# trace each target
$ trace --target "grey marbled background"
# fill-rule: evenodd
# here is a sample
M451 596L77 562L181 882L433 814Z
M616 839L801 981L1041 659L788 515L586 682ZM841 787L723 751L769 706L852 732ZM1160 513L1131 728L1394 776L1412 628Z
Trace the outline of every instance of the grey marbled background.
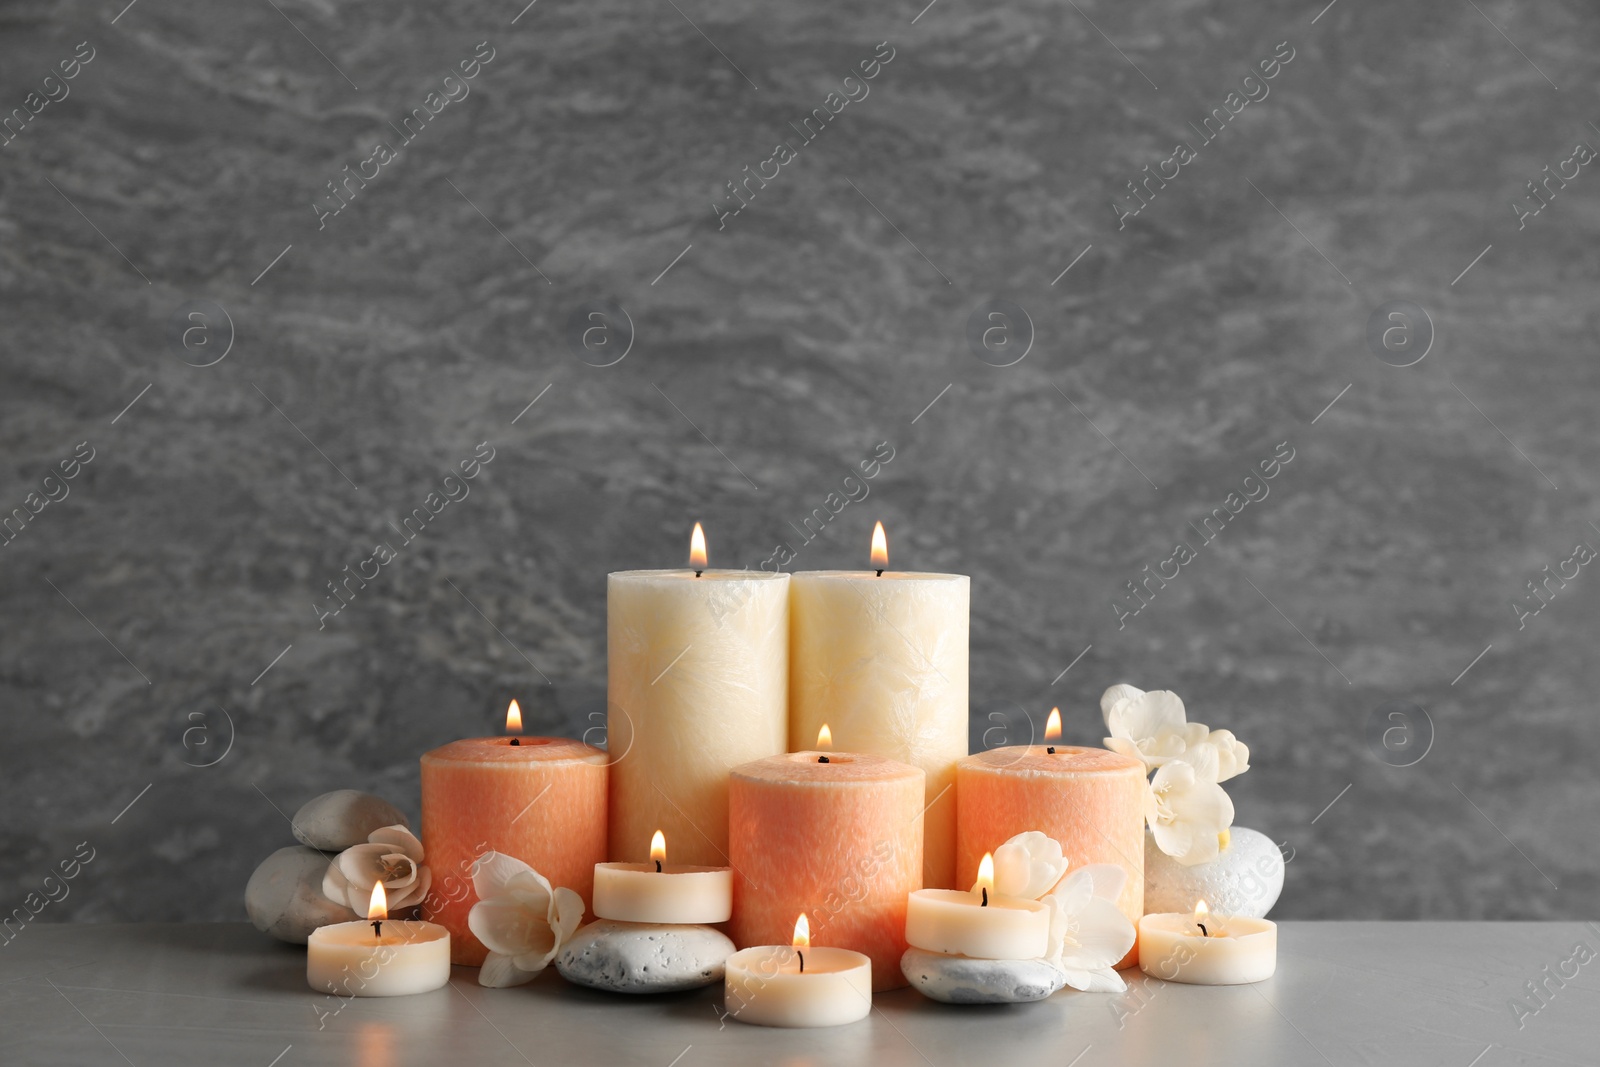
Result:
M974 732L1061 704L1072 738L1099 738L1095 698L1113 680L1179 690L1195 715L1250 742L1256 768L1230 785L1239 820L1294 849L1280 915L1298 918L1581 918L1595 913L1599 576L1585 569L1520 629L1512 601L1582 540L1597 546L1595 278L1600 176L1584 170L1521 229L1510 204L1580 141L1600 145L1600 18L1583 3L1234 1L886 4L461 2L11 2L0 13L0 115L21 107L83 40L95 57L0 150L0 511L16 507L83 441L96 458L1 550L0 910L9 910L84 839L98 857L49 919L241 919L240 890L256 860L290 839L282 811L337 785L374 789L415 812L418 752L489 729L515 694L538 731L581 732L604 707L604 573L680 563L689 524L705 521L718 563L756 566L879 440L896 458L794 566L861 566L873 518L889 525L897 566L972 574ZM482 477L322 630L313 603L483 440L497 451ZM1296 458L1192 563L1121 629L1112 602L1283 441ZM711 204L885 40L894 60L723 229ZM323 230L312 204L484 40L495 57ZM1363 340L1371 310L1393 298L1420 302L1438 331L1427 358L1403 370L1379 362ZM978 361L964 337L969 313L992 298L1023 306L1037 335L1025 359L1003 369ZM1398 699L1425 707L1436 737L1415 767L1384 766L1363 732L1374 709ZM634 324L632 350L612 367L585 364L566 342L568 316L592 300L620 304ZM234 343L213 367L185 364L170 322L199 298L226 308ZM1295 56L1212 144L1191 129L1283 41ZM1199 155L1122 230L1111 204L1181 139ZM227 329L212 320L187 355L219 352ZM195 768L225 741L219 706L237 730L222 762ZM208 715L213 749L182 741Z

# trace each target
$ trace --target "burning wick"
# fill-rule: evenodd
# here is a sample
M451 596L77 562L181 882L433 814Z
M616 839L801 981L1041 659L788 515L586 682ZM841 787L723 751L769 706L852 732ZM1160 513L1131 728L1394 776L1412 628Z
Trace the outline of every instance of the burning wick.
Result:
M691 535L690 565L694 570L696 579L701 577L708 563L707 546L701 525L697 522Z
M653 835L650 848L650 855L654 863L656 873L662 873L664 860L666 856L666 850L664 834L658 830Z
M386 894L381 881L376 881L369 901L368 918L373 928L375 939L381 939L381 925L387 914Z
M871 542L871 561L876 571L876 577L882 577L888 563L888 553L886 537L881 521L875 524Z
M375 937L381 938L381 928L383 920L372 920L371 924L374 930Z
M662 861L658 859L654 861L655 863L655 867L656 873L662 873Z
M522 718L519 703L513 698L508 707L505 723L506 733L520 734L522 730ZM512 737L508 743L512 746L520 746L520 738Z
M985 853L980 863L975 888L980 889L981 899L980 907L985 907L989 906L989 888L994 882L994 866L992 853Z
M988 891L987 887L981 887L981 893L982 897L980 906L984 907L988 906Z
M1048 717L1045 732L1045 738L1047 742L1059 739L1061 734L1061 719L1059 708L1052 708ZM1047 754L1056 754L1057 748L1053 744L1047 746Z
M517 738L512 738L509 743L512 746L520 746L520 740Z
M803 912L796 922L792 944L798 959L800 973L804 974L804 949L810 945L809 928L809 920Z
M1209 934L1204 923L1197 923L1197 925L1201 931L1204 937L1209 937Z
M799 972L803 974L805 964L803 951L796 949L799 965Z
M1210 936L1204 921L1205 919L1209 918L1209 910L1204 900L1198 901L1195 909L1194 918L1195 923L1201 931L1204 938Z
M832 744L831 730L825 722L819 730L817 741L817 748L825 751L831 750ZM816 761L820 764L829 764L831 761L829 755L821 754Z
M819 756L817 762L820 764L830 764L830 758L824 754L823 756Z

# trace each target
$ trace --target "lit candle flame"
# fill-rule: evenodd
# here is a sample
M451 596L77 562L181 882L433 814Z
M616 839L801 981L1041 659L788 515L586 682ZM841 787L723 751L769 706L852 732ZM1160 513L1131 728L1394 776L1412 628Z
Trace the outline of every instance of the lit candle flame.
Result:
M792 944L795 949L805 949L810 947L810 940L809 921L805 914L801 912L795 925Z
M1197 901L1194 913L1196 924L1204 923L1209 917L1209 910L1205 901L1202 899Z
M871 544L871 565L881 573L888 565L888 552L886 536L882 522L880 521L875 524Z
M666 846L663 831L657 830L652 837L650 848L650 859L658 863L664 862L666 855Z
M986 901L988 892L993 890L994 882L994 863L992 853L985 852L979 866L977 878L972 891L976 893L983 893Z
M367 913L368 921L380 921L387 918L387 911L386 896L382 882L378 881L374 883Z
M692 533L689 560L690 567L698 573L704 571L708 564L708 555L705 537L701 524L697 522Z
M821 751L831 751L832 745L832 737L830 727L826 723L821 726L818 734L816 748Z
M522 719L520 707L516 699L512 699L507 710L505 724L505 731L509 734L520 734L522 730Z
M1045 729L1044 737L1047 742L1059 740L1062 732L1060 711L1058 707L1053 707L1050 711Z

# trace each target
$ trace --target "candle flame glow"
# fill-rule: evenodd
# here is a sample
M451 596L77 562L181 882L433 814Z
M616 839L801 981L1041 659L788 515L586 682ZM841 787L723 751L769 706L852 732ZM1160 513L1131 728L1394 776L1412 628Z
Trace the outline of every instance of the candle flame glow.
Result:
M795 925L792 944L795 949L805 949L810 947L809 921L805 913L801 913Z
M650 857L652 861L664 862L666 855L666 846L663 831L657 830L652 837L650 848Z
M387 911L386 896L382 881L374 883L367 913L368 921L387 919Z
M516 699L512 699L507 709L505 723L505 731L509 734L520 734L522 730L522 719L520 707Z
M992 853L986 852L981 860L978 871L977 879L971 892L978 893L982 890L993 890L994 884L994 863Z
M1046 742L1060 740L1062 730L1060 713L1058 707L1053 707L1049 714L1044 735Z
M825 722L820 728L817 739L817 749L821 751L830 751L832 748L832 739L831 730Z
M708 554L705 536L701 524L697 522L692 533L689 560L690 567L698 572L706 569L708 562Z
M872 566L880 571L888 567L888 552L886 536L882 522L880 521L875 524L871 544L871 560Z
M1205 901L1202 899L1197 901L1194 912L1195 920L1197 924L1205 922L1209 917L1209 910Z

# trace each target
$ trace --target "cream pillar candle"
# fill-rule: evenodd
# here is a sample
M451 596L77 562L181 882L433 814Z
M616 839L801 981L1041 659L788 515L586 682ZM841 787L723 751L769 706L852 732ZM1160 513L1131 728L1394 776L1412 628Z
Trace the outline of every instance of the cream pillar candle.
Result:
M644 862L652 832L662 829L674 843L674 855L693 865L716 866L727 863L727 779L731 767L784 751L787 739L788 575L765 572L707 570L703 553L685 570L615 572L608 576L608 747L611 753L610 860Z
M970 580L966 575L888 571L880 523L874 537L874 572L817 571L795 573L791 591L791 654L789 688L789 748L796 751L810 745L824 722L830 724L839 749L874 754L919 767L925 772L924 885L935 888L956 887L954 763L968 752L968 651Z
M923 889L909 894L905 939L913 947L949 955L998 960L1029 960L1046 956L1051 915L1047 906L1037 901L998 897L993 891L993 860L986 854L974 891Z
M818 935L830 945L857 950L870 957L878 990L906 985L898 962L905 949L907 894L920 887L923 868L922 837L923 773L917 768L873 755L811 751L770 757L736 768L730 782L730 864L734 870L735 893L732 938L741 947L783 943L797 914L807 912Z
M1206 914L1204 902L1200 902L1195 913L1152 913L1139 919L1139 966L1149 976L1180 983L1207 985L1247 984L1265 980L1274 974L1276 963L1276 924L1266 919L1242 917L1228 918Z
M1122 867L1128 876L1116 904L1134 925L1143 914L1144 807L1147 785L1143 763L1107 750L1057 745L1005 746L968 756L958 762L956 791L959 814L957 876L969 882L975 877L981 857L1017 834L1036 829L1059 842L1072 868L1104 862ZM1137 963L1137 945L1121 965Z
M657 832L652 842L650 863L600 863L595 866L593 912L597 918L628 922L662 924L711 924L728 921L732 911L732 879L729 867L708 867L666 864L665 836Z
M321 927L312 932L307 943L307 980L312 989L341 996L382 997L418 994L443 987L449 980L451 963L449 930L432 922L387 920L381 882L374 886L368 921L344 922Z
M871 960L861 953L836 947L810 947L805 914L796 923L793 947L769 946L751 947L732 954L725 962L725 1014L747 1024L780 1027L819 1027L841 1025L864 1019L871 1011L873 985Z

